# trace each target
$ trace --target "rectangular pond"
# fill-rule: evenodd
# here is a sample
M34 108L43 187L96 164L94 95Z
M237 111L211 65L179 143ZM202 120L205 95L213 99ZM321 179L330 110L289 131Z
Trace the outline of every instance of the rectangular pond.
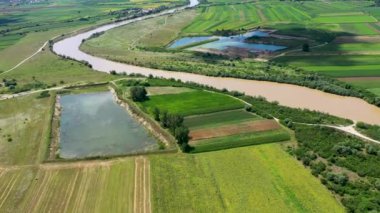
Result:
M144 127L135 120L131 116L126 110L116 103L111 92L101 92L99 93L79 94L65 95L61 96L60 103L62 108L60 122L60 157L65 159L82 158L100 156L107 156L137 153L158 149L158 145L154 138L150 135Z

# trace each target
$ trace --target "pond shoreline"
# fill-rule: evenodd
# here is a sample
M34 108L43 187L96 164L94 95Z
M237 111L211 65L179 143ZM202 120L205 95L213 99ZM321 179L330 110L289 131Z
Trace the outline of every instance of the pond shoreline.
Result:
M158 125L154 125L153 122L148 119L144 116L141 116L141 114L145 114L136 106L134 106L132 110L131 105L132 104L134 103L128 103L128 101L123 101L125 100L120 99L117 93L114 88L110 86L110 90L116 103L122 107L139 123L154 136L155 139L164 144L165 144L165 149L171 148L169 147L176 143L175 142L174 138L169 138L167 134L166 138L161 132L156 131ZM137 110L140 112L138 113L137 113L133 110ZM164 131L166 130L161 130Z

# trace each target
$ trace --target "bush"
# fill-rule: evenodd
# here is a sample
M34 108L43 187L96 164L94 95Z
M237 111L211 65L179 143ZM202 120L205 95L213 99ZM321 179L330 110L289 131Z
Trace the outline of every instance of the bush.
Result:
M136 102L141 102L147 100L147 92L145 88L145 87L138 86L134 86L130 88L130 91L131 99Z
M38 98L43 98L50 97L50 95L49 91L45 90L46 91L42 91L37 97Z

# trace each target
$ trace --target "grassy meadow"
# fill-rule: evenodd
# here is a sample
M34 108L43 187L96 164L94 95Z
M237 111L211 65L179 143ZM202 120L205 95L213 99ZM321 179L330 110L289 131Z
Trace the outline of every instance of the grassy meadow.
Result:
M213 151L218 150L228 149L247 146L258 145L262 144L289 141L290 139L289 133L283 129L278 129L276 130L271 130L245 133L235 134L223 137L218 137L206 139L191 141L190 144L193 148L190 153L196 153Z
M154 108L157 108L162 111L167 111L173 114L179 114L185 116L199 114L203 114L221 111L226 110L230 110L234 109L243 108L244 106L243 102L223 94L204 91L199 90L199 91L181 93L177 94L167 94L150 96L149 99L141 103L142 108L147 112L153 112Z
M280 210L284 212L344 212L343 208L334 198L327 189L300 164L283 150L279 144L268 144L257 146L191 155L181 155L151 156L152 176L152 204L154 212L200 212L244 212L248 210L264 212L271 212Z
M42 163L41 162L45 159L49 141L49 130L50 124L51 108L54 97L37 99L35 94L23 97L0 101L0 165L21 165Z

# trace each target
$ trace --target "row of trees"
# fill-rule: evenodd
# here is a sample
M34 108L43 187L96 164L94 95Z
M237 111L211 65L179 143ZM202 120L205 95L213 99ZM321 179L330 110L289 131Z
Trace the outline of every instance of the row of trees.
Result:
M163 128L167 128L174 136L182 151L184 152L188 152L190 151L190 147L188 143L189 141L189 130L188 128L184 126L184 117L180 115L175 114L171 114L166 111L161 111L157 108L154 108L153 112L154 118L156 121L160 122L160 123Z
M171 114L166 111L161 111L156 107L153 111L154 119L159 122L163 128L167 128L175 138L180 147L183 152L190 152L190 147L188 143L189 141L189 129L184 126L184 117L180 115L175 114ZM140 102L144 101L148 99L146 90L144 86L132 86L130 89L130 95L132 100L136 102Z

